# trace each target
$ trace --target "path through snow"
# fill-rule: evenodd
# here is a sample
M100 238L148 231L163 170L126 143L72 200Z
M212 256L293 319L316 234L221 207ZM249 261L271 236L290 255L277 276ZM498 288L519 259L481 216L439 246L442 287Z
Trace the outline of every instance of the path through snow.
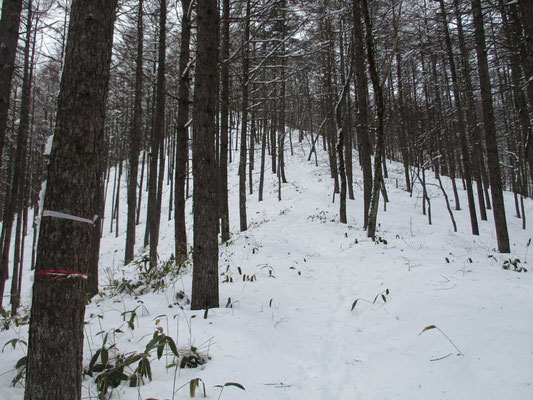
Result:
M234 381L246 386L246 393L232 387L225 388L222 399L522 399L533 398L533 271L521 274L501 269L504 258L493 250L496 243L492 218L480 224L481 236L470 236L465 194L461 192L463 210L455 213L460 233L453 233L440 191L430 186L434 224L430 227L421 212L419 186L411 198L402 188L402 166L390 162L387 185L391 201L386 212L380 207L378 236L385 240L374 244L362 230L362 174L355 168L356 200L348 201L348 225L338 224L338 205L331 202L331 182L324 156L319 168L306 161L304 147L295 146L295 156L287 156L287 184L282 186L283 201L277 201L275 176L267 172L264 201L258 204L256 194L248 197L249 231L238 234L237 165L231 164L230 211L233 236L229 245L220 247L221 309L210 310L206 320L201 312L178 309L173 302L180 289L190 296L190 270L163 291L136 297L125 295L93 302L87 309L86 365L102 339L95 332L119 328L125 332L114 336L119 352L142 351L160 319L166 332L178 339L178 348L192 342L212 358L202 369L184 369L176 377L176 388L199 376L206 384L209 398L217 398L218 390L212 386ZM165 361L152 360L152 365L154 381L140 388L119 387L112 398L128 399L145 398L171 399L175 369L165 369ZM120 279L125 231L107 234L102 242L101 285L107 282L110 275ZM531 232L520 229L520 220L513 217L512 196L506 192L507 212L514 257L524 259ZM162 222L160 257L167 260L172 251L173 221ZM14 373L0 375L0 399L22 399L22 388L6 388ZM9 370L22 354L22 349L6 350L2 358L0 374ZM141 305L133 332L128 328L121 313ZM0 346L17 335L27 338L27 327L0 332ZM434 328L419 336L424 326L437 325L465 355L460 357L450 342ZM94 383L89 377L84 382L86 395L95 398ZM28 270L24 275L27 304L30 285ZM240 272L258 277L253 282L243 281ZM176 398L189 398L186 387L176 393ZM533 215L533 201L526 201L527 216ZM136 241L141 244L144 231L141 224ZM125 227L125 207L121 208L121 227ZM126 275L135 273L132 266L126 266ZM390 289L385 302L379 295ZM234 282L221 283L227 274ZM230 297L233 308L223 308ZM351 312L352 301L360 299Z

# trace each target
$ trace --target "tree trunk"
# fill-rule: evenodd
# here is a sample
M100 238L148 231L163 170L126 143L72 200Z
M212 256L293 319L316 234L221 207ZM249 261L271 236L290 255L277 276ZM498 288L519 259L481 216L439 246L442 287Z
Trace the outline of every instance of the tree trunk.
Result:
M406 139L405 130L405 123L404 118L405 112L403 98L404 93L403 89L402 74L402 58L399 50L396 54L397 74L398 93L399 113L400 124L398 132L399 132L400 147L401 151L405 177L406 183L406 191L411 192L411 186L409 170L409 151Z
M363 174L364 230L368 225L368 217L372 192L372 173L371 158L372 148L369 137L368 128L368 88L366 72L363 29L361 17L361 0L353 0L354 30L354 61L357 98L357 128L358 146L360 150L359 158Z
M191 27L191 7L190 0L182 0L181 42L179 64L178 105L177 125L176 132L177 138L175 166L175 191L174 196L175 202L174 206L175 210L175 254L177 259L187 257L186 211L185 208L186 203L185 182L187 175L187 162L189 154L187 127L189 116L189 104L190 100L189 87L190 77L189 70Z
M524 33L525 50L522 52L523 56L521 59L524 71L526 88L530 109L533 110L533 5L531 0L519 0L520 15L520 19ZM530 140L528 150L532 151L533 144Z
M165 157L164 152L165 122L166 86L165 82L166 58L166 30L167 8L167 0L160 0L159 21L158 67L157 73L154 128L152 142L152 146L150 193L150 197L149 201L151 204L148 223L150 227L150 267L154 268L157 266L160 219L160 215L162 195L162 186L164 175L164 165ZM159 168L157 166L159 157Z
M240 148L239 167L238 171L239 177L239 209L240 231L247 231L246 196L246 173L247 151L247 142L248 114L248 91L249 69L249 50L250 28L250 0L246 1L246 14L244 24L242 51L242 124L240 142Z
M471 181L470 159L468 145L464 123L464 114L460 91L459 90L459 84L453 56L453 51L448 26L447 18L443 0L439 0L441 13L441 20L444 32L444 36L452 80L452 86L456 111L462 157L463 175L465 182L467 193L472 234L479 235L479 230Z
M30 0L28 4L25 45L24 50L24 65L22 95L22 101L19 128L17 142L17 156L15 173L17 176L17 180L13 179L12 191L16 191L16 195L11 197L12 204L10 207L12 211L17 213L13 270L11 290L11 305L12 313L15 314L20 303L20 286L22 271L21 255L24 249L20 247L22 228L22 220L25 206L26 188L26 178L28 167L27 163L28 143L28 137L30 134L30 120L31 90L33 82L33 66L35 46L35 41L33 45L33 50L30 56L31 40L31 36L33 24L33 14L32 1Z
M376 143L374 157L374 180L368 220L367 236L374 240L377 222L377 218L379 202L380 190L383 179L382 172L382 160L384 148L384 103L382 90L382 86L379 79L377 68L375 60L374 47L372 33L372 26L368 9L367 0L361 1L364 20L366 27L366 33L367 53L370 75L374 91L374 95L377 111L377 115L378 123L376 135Z
M193 192L194 214L194 240L192 293L191 310L219 307L218 276L218 241L216 228L217 210L217 194L212 178L216 173L214 146L215 124L215 111L218 55L218 15L217 4L211 0L197 0L197 49L193 114L193 167L194 185Z
M509 54L511 73L512 86L514 97L515 107L518 113L520 125L522 133L523 148L522 155L528 164L531 183L533 184L533 134L527 106L526 97L522 89L523 85L521 80L522 76L522 69L520 63L520 58L515 49L515 43L519 43L521 39L521 34L517 8L516 4L508 4L509 14L511 21L507 21L507 14L502 0L499 1L500 8L506 36L506 43ZM533 109L533 102L531 106Z
M134 257L134 253L136 230L137 182L140 146L142 131L142 110L143 88L143 38L144 34L143 29L143 0L139 0L138 6L137 23L137 49L136 64L135 87L133 119L129 139L130 146L129 151L129 167L127 197L128 208L127 213L127 225L125 255L125 264L130 263Z
M262 127L262 132L261 155L261 162L260 173L259 188L258 201L262 201L263 199L264 179L265 171L266 143L268 131L268 126L265 118Z
M58 104L57 120L48 173L47 189L44 202L44 209L90 219L99 212L98 208L101 190L99 169L104 139L104 124L116 1L73 0L64 67ZM86 296L86 276L93 245L94 224L53 217L43 217L40 229L29 333L29 341L25 400L50 399L81 399L83 342L83 327Z
M230 0L223 0L223 21L222 36L221 59L221 67L220 76L222 84L221 93L221 102L220 106L221 114L220 119L221 123L220 144L220 162L219 166L220 172L220 191L219 189L220 201L221 237L222 242L228 241L230 237L229 218L228 189L228 144L229 140L228 136L229 126L229 65L230 39Z
M510 247L506 219L498 152L496 137L496 132L490 80L485 42L485 35L480 0L472 0L472 10L475 32L476 51L478 63L478 68L483 114L483 118L489 170L489 175L496 232L499 252L504 253L510 253Z
M20 19L23 0L4 0L2 6L0 24L0 167L1 169L5 138L5 134L7 126L8 114L10 106L10 100L12 81L15 65L15 60L19 31Z
M465 91L466 109L468 110L466 114L470 139L470 146L472 150L472 162L474 177L476 184L478 199L481 220L486 221L487 217L484 196L482 177L485 169L483 157L483 144L482 144L476 109L476 105L474 102L473 89L471 79L471 70L469 60L469 55L465 43L463 30L461 13L459 9L458 0L454 0L454 5L456 17L460 51L462 60L463 74L463 82Z

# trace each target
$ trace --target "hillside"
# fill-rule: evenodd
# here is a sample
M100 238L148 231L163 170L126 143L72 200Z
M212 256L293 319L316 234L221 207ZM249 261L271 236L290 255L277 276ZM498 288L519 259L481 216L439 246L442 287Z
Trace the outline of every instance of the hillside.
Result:
M238 233L238 182L236 162L230 165L230 215L232 240L220 248L220 309L193 313L186 303L191 289L191 265L184 266L177 275L164 277L156 289L131 288L140 278L142 254L130 265L123 266L126 208L121 205L120 235L109 232L110 192L101 250L100 269L101 295L93 299L86 312L84 365L88 365L107 334L106 348L115 343L109 354L143 352L158 327L175 341L179 354L188 356L192 345L207 363L192 369L165 366L175 363L168 345L159 361L154 351L149 356L153 381L134 389L123 383L113 391L112 399L189 399L189 380L199 377L204 382L208 398L217 399L221 389L213 386L233 382L245 386L246 392L234 386L225 386L221 399L533 399L533 271L522 273L501 268L507 258L519 258L526 269L531 229L521 230L521 220L515 218L512 194L505 193L509 229L513 253L504 257L497 253L493 221L480 222L480 237L471 236L465 195L460 184L463 210L454 212L459 232L454 234L440 189L428 172L433 221L431 226L421 211L421 187L417 184L412 197L404 190L401 164L389 163L387 212L380 203L378 241L373 243L362 228L362 175L354 162L354 200L348 201L348 225L338 223L338 203L332 204L332 186L325 154L319 151L319 167L307 161L308 145L295 145L295 156L287 155L287 184L282 186L282 200L278 202L276 177L267 171L264 202L258 202L256 192L248 198L249 230ZM23 399L23 387L8 387L17 372L12 369L27 349L17 342L14 350L10 344L4 347L0 364L0 399ZM173 251L173 221L167 221L169 186L163 199L160 251L161 264L169 260ZM0 331L0 346L15 338L27 341L27 325ZM95 375L84 379L84 398L97 399ZM32 273L24 270L24 308L29 307ZM137 244L143 244L145 210L137 231ZM526 216L533 216L533 201L526 200ZM449 178L442 177L450 195ZM167 264L168 268L176 273L177 267ZM189 211L188 228L193 222ZM253 178L258 182L258 168ZM126 204L125 189L122 204Z

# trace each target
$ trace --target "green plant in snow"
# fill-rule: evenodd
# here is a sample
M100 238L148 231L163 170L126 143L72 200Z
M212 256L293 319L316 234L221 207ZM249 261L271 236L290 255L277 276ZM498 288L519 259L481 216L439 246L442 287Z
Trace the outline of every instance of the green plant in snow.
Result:
M13 326L18 327L28 324L30 315L28 308L19 308L19 312L14 314L0 306L0 331L7 330Z
M12 346L12 350L16 349L17 345L23 349L25 355L17 361L15 366L16 374L12 380L10 385L14 387L18 384L22 384L25 378L26 373L27 359L26 353L27 343L23 340L19 338L14 338L5 343L2 349L2 354L7 346Z
M109 334L105 334L101 348L94 353L89 364L84 373L91 377L95 376L95 382L97 386L98 398L102 400L106 399L109 391L115 389L124 382L129 382L129 387L136 387L145 383L145 379L152 380L151 362L150 358L154 352L158 360L163 356L165 348L169 349L175 358L179 358L179 354L175 342L171 337L166 335L161 327L157 327L150 341L146 346L143 353L132 352L127 354L121 354L116 351L116 344L107 345Z

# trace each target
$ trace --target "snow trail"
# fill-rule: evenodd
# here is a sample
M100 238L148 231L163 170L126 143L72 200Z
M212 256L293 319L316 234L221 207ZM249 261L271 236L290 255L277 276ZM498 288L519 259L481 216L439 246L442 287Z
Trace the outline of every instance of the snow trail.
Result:
M212 386L234 381L246 386L246 393L234 387L225 388L221 399L377 399L533 399L533 274L502 270L505 257L496 253L493 221L480 222L480 237L470 235L467 209L454 212L459 232L454 234L439 188L429 186L434 222L430 227L421 212L419 184L411 198L402 188L403 166L389 162L388 192L391 200L385 213L381 202L378 220L378 242L371 242L362 228L362 177L354 157L354 180L355 200L348 200L348 225L338 224L338 203L332 203L332 185L324 153L319 149L320 167L306 161L307 146L295 146L295 156L286 155L288 184L282 186L282 201L277 200L277 178L266 169L264 202L257 202L257 185L248 200L249 230L238 233L237 163L230 164L230 222L232 238L228 245L220 245L220 309L210 310L205 320L202 313L176 307L175 301L178 291L190 295L190 269L161 291L140 296L123 295L93 300L87 309L85 365L102 340L96 332L122 329L113 339L119 352L142 351L156 327L156 316L166 332L176 339L179 349L191 343L212 358L200 369L181 369L175 378L178 387L199 376L207 385L208 398L217 398L219 390ZM113 394L113 399L171 399L175 369L165 369L166 360L152 359L153 381L139 388L118 387ZM106 221L100 261L102 287L114 279L137 274L134 265L122 266L125 232L109 233ZM15 372L8 372L24 352L22 348L6 348L0 370L0 398L22 399L23 389L7 387ZM512 216L512 195L506 192L508 220L513 252L509 257L524 259L531 230L520 230L521 221ZM160 260L167 260L173 250L173 222L163 218L160 239ZM24 327L0 332L0 346L17 335L25 340L28 326ZM139 306L134 330L129 329L122 314ZM465 355L459 357L452 344L435 329L419 334L425 326L436 324ZM85 395L95 397L94 379L84 379ZM25 271L24 296L28 305L31 284L29 271ZM145 208L137 234L137 243L142 243ZM163 199L163 216L168 215L168 186ZM189 398L187 386L175 394L176 399ZM526 215L533 215L533 201L526 200ZM121 227L125 227L125 207L121 207ZM189 203L188 228L193 223ZM243 274L258 278L243 282ZM234 282L223 282L227 275ZM254 178L258 181L258 162ZM232 307L224 308L230 298ZM450 187L449 178L442 179ZM463 204L466 197L461 189Z

